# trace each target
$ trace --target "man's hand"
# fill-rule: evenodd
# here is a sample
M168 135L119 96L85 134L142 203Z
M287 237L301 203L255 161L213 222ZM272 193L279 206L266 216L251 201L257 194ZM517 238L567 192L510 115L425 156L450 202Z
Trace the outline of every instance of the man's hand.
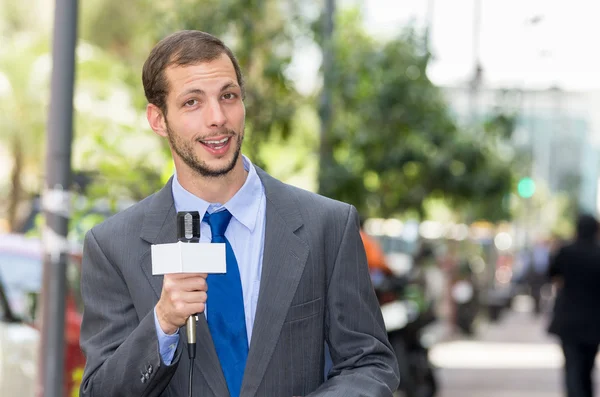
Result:
M162 291L160 299L156 306L156 311L159 323L163 332L168 335L176 333L177 329L184 325L190 316L204 311L207 298L207 291L208 287L206 281L207 273L197 274L185 273L183 274L168 274L164 276Z

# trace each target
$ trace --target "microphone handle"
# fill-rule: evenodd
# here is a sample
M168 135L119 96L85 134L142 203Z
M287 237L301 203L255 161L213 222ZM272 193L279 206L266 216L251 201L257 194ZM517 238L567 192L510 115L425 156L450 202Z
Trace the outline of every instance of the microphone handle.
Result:
M188 384L188 397L193 397L194 361L196 354L196 326L195 315L190 315L186 321L187 335L188 341L187 345L189 358L190 360Z
M196 325L195 316L191 315L186 322L186 326L188 346L188 350L189 358L191 359L195 358L196 352Z

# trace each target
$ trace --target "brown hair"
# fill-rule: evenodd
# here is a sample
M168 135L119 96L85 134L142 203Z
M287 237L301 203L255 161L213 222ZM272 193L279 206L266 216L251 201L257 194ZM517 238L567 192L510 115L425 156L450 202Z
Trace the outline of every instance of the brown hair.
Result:
M185 30L171 34L160 41L152 50L143 66L142 75L142 80L147 101L159 107L165 116L167 112L166 99L169 88L165 73L166 68L173 65L180 66L193 65L214 60L224 53L229 57L234 67L237 79L242 92L242 97L245 96L243 77L237 60L230 49L218 38L207 33L193 30Z

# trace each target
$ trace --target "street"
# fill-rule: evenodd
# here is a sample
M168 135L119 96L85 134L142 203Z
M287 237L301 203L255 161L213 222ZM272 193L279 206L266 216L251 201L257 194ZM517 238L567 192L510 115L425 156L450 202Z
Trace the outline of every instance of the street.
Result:
M430 358L439 369L440 390L439 397L562 397L562 369L563 361L562 352L555 339L545 333L547 316L536 318L529 312L531 305L526 297L519 297L514 310L506 313L497 324L481 324L476 335L472 338L457 338L439 345L432 349Z

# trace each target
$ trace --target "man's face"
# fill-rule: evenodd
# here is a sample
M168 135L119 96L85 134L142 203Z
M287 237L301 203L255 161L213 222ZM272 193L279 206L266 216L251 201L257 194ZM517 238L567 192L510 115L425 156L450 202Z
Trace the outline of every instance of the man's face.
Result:
M165 73L169 86L169 91L166 102L168 112L165 120L167 134L176 164L181 162L200 175L210 177L224 176L232 170L240 159L240 153L244 134L245 112L241 91L232 62L225 53L213 61L187 66L175 66L167 68Z

